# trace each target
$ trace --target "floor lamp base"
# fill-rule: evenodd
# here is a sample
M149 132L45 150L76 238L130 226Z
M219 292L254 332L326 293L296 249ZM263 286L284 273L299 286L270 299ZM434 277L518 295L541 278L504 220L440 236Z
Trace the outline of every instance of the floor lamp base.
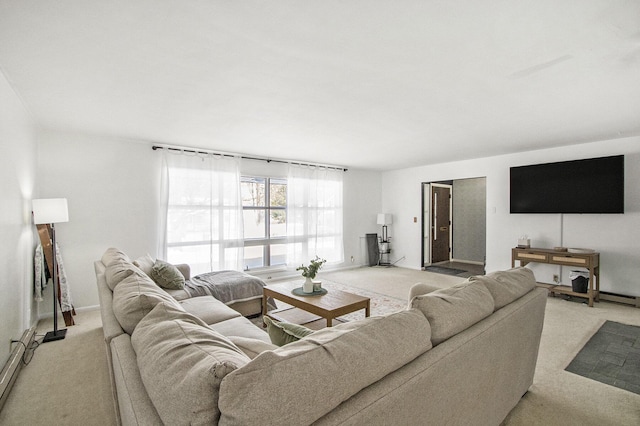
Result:
M60 340L64 339L66 336L67 329L61 329L63 330L59 330L47 332L43 340L43 343Z

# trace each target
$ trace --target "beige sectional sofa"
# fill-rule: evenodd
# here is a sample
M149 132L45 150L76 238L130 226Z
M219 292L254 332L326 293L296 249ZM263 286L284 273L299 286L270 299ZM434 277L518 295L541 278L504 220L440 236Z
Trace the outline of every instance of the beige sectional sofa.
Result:
M525 267L472 278L457 286L436 290L416 285L407 309L384 317L373 317L314 332L298 341L279 347L272 345L267 334L231 308L207 296L178 301L162 290L121 251L110 248L95 265L114 398L119 421L124 425L169 424L273 425L450 424L498 425L532 384L543 322L547 292L536 288L533 274Z

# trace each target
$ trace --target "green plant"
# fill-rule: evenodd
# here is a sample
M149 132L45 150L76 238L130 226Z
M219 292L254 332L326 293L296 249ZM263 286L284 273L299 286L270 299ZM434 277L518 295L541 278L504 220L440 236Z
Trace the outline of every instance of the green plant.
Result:
M320 259L317 255L314 260L311 260L309 266L302 265L295 270L298 271L302 270L302 276L307 278L314 279L317 273L321 268L326 261L325 259Z

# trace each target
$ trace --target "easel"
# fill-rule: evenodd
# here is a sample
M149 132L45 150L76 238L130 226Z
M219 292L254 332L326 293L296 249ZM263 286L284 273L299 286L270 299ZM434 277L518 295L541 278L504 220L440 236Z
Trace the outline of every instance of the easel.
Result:
M48 271L50 276L53 276L53 249L51 239L51 225L40 224L36 225L41 243ZM63 311L62 313L66 326L71 326L75 324L73 317L76 314L73 306L70 311ZM59 274L57 274L57 282L52 284L57 286L58 303L61 307L61 292L59 278Z

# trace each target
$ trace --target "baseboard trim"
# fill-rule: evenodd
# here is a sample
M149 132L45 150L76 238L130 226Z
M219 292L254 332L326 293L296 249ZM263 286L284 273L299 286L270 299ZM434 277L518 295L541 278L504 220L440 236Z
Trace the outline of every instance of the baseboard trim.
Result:
M640 308L640 297L623 295L607 292L600 291L599 296L600 300L604 300L618 303L631 305L637 307L635 308Z
M100 309L100 305L91 305L91 306L76 308L78 307L74 307L74 310L77 312L91 311ZM38 320L48 319L53 318L53 312L49 312L38 315Z

